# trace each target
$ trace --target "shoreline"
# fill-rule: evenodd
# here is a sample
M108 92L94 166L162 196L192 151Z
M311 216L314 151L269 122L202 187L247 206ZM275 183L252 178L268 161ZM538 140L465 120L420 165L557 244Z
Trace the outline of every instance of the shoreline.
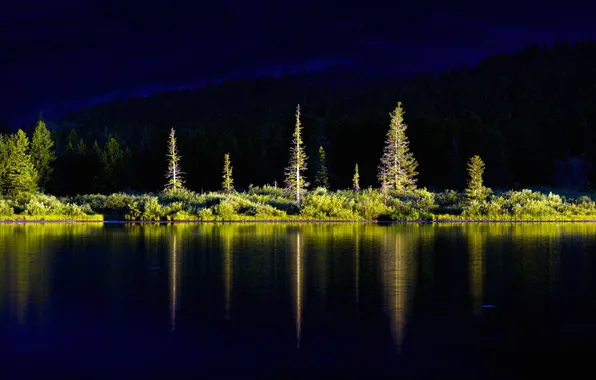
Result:
M198 224L214 224L218 223L233 224L335 224L345 223L376 224L386 225L393 224L470 224L493 223L592 223L596 223L596 219L558 220L549 219L541 220L493 220L489 219L483 220L459 220L455 219L451 220L401 220L389 221L367 220L183 220L163 221L141 220L35 220L16 220L0 220L0 224L96 224Z

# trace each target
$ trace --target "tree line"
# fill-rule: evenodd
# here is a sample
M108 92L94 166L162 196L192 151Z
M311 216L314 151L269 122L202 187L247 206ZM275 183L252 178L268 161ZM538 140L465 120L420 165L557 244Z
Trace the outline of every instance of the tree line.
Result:
M486 161L486 182L493 188L509 189L542 185L565 186L589 186L594 180L596 157L590 143L596 136L596 66L588 64L596 58L596 45L593 41L573 44L562 43L552 47L530 46L516 53L495 55L474 66L406 78L374 77L359 73L311 73L274 78L244 79L206 86L196 90L166 92L145 97L110 102L74 112L47 126L55 136L57 155L54 178L46 187L54 194L106 192L101 181L92 181L101 167L90 158L95 139L102 148L113 135L123 151L128 150L130 155L114 177L118 187L154 191L163 186L165 143L171 126L177 127L179 148L183 151L189 187L207 190L220 189L221 158L227 152L234 159L235 185L245 189L252 183L282 183L293 129L285 111L301 103L308 166L315 168L319 146L324 147L329 173L329 185L333 188L349 188L355 161L359 163L361 187L376 186L378 158L387 128L386 111L394 108L396 99L402 100L408 109L408 137L422 171L417 176L417 185L431 189L455 189L467 186L462 170L468 157L478 154ZM75 149L81 138L87 147L87 156L65 150L72 138Z

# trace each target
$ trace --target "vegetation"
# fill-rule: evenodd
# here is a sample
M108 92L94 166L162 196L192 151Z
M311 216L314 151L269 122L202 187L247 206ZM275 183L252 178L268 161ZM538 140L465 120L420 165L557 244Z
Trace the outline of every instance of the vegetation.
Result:
M296 109L296 119L292 142L290 149L290 159L289 164L286 169L286 188L290 193L295 194L296 205L301 206L301 191L309 185L306 181L303 173L305 172L307 168L306 164L307 158L303 144L302 137L302 131L300 117L300 105L298 105Z
M1 182L3 183L3 192L8 194L15 195L37 191L38 172L35 169L29 150L29 140L23 130L18 130L17 133L7 138L2 138L2 145L1 149L5 151L4 157L6 161L3 163L4 169L3 171L4 177Z
M231 193L234 189L233 184L232 169L229 152L224 155L224 159L223 174L222 191L226 193Z
M167 180L166 189L181 189L183 186L183 180L182 176L183 174L180 169L180 162L179 164L181 158L178 153L177 146L177 141L174 128L172 128L169 135L168 144L168 151L167 155L168 161L168 167L166 175Z
M0 182L2 219L62 216L135 220L569 220L596 219L593 199L590 195L591 164L596 162L589 143L595 136L590 126L596 119L586 84L596 78L596 70L581 59L570 61L566 57L596 56L596 44L585 43L572 46L559 45L550 50L530 47L515 55L491 57L474 68L405 80L371 79L360 86L345 86L315 75L231 82L194 91L170 93L106 104L70 114L57 124L46 123L40 118L36 124L10 135L0 135ZM298 97L308 104L308 114L302 115L298 104L293 125L284 111ZM551 190L534 186L546 183L566 186L576 192L557 195ZM386 110L395 105L395 99L408 100L408 125L402 103L398 102L387 121ZM560 74L560 84L551 89L543 79ZM468 180L466 185L464 157L479 153L468 161ZM307 172L308 156L314 157L314 172ZM60 199L36 193L38 190L60 195ZM184 166L189 173L182 173L180 151L184 153ZM276 186L285 173L285 190ZM314 186L310 188L306 176L314 175ZM180 139L172 126L172 114L180 134ZM544 59L550 54L559 56L560 60ZM235 157L234 179L230 157ZM25 130L34 133L30 143ZM220 171L222 154L224 158L223 175ZM525 74L509 70L512 65ZM163 172L167 179L164 190ZM534 190L518 190L523 186Z
M30 153L34 168L38 174L38 187L43 190L50 178L53 169L52 164L56 159L53 140L50 132L46 127L45 122L40 118L38 121L31 140ZM79 143L83 146L78 146L78 149L84 150L84 141L80 140Z
M355 192L359 191L360 190L359 179L360 178L359 173L358 164L355 165L354 173L352 181L352 187Z
M329 185L328 170L325 150L321 145L319 148L317 164L317 172L314 183L315 187L319 187L329 189Z
M403 120L404 110L400 101L395 110L390 114L391 118L390 128L386 135L385 146L378 172L378 179L382 189L386 190L391 189L402 191L414 190L416 187L416 171L417 163L413 155L409 150L409 142L405 133L407 127Z
M494 192L483 201L470 201L464 192L449 191L433 193L421 188L407 193L389 190L386 202L381 190L368 188L357 192L351 190L327 191L321 188L305 192L301 207L296 207L294 196L274 186L250 187L247 192L216 192L198 193L187 190L169 190L155 194L116 193L108 195L96 194L61 198L40 194L0 198L0 220L89 220L202 221L298 221L321 220L439 221L476 221L491 220L514 221L555 221L596 220L596 202L589 196L567 197L547 192L530 190Z
M475 155L476 156L471 157L468 164L468 170L469 178L468 185L465 191L468 199L481 201L485 200L491 190L483 186L483 174L485 169L485 165L483 161L479 156Z

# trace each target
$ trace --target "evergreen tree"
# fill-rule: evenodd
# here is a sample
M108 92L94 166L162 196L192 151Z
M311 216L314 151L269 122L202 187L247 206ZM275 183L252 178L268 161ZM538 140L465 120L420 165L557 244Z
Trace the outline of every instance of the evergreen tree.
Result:
M102 155L102 151L97 140L95 140L92 146L92 150L98 161L101 161Z
M286 169L286 186L287 190L295 194L296 203L299 207L300 204L300 195L302 189L307 187L308 185L302 173L306 170L306 164L307 158L303 144L301 133L300 110L300 105L297 105L296 112L296 120L292 143L290 150L290 157L289 164Z
M381 187L385 190L392 188L399 191L408 191L416 188L417 163L413 155L409 150L409 142L406 133L407 125L403 122L404 111L401 102L398 102L396 109L390 114L391 118L390 128L386 135L384 152L379 166L378 177Z
M104 191L110 193L119 190L118 172L123 160L123 152L117 139L112 136L110 136L107 141L101 154L100 163L101 161L101 169L98 181L98 187Z
M354 177L353 175L352 186L354 191L357 192L360 190L359 179L359 171L358 164L355 165Z
M478 200L480 201L486 199L490 190L483 185L483 174L485 169L485 165L482 159L478 155L474 155L476 156L471 157L468 163L468 167L467 168L469 176L468 185L465 192L468 199L473 200Z
M4 182L5 190L6 194L15 195L24 192L33 192L37 190L38 175L29 152L29 140L24 131L19 129L16 134L12 135L7 143L8 147L8 155L6 171L6 178Z
M172 128L169 135L168 146L168 151L167 156L168 160L168 164L166 176L167 180L166 189L178 189L183 188L183 174L180 168L180 157L177 150L177 141L174 128Z
M227 193L231 193L234 189L233 184L232 169L229 152L224 155L223 179L222 186L222 190Z
M67 137L65 146L65 150L68 154L72 154L75 153L78 140L78 135L75 129L71 128Z
M4 134L0 134L0 190L4 190L5 186L6 176L8 163L10 144L10 137Z
M83 138L80 138L77 144L76 148L76 152L78 155L83 157L87 155L87 146Z
M315 178L315 186L324 188L329 189L328 170L326 156L326 154L322 146L319 147L319 152L317 164L317 174Z
M47 128L43 120L39 119L33 134L30 146L30 152L33 163L38 175L38 184L40 189L44 190L47 183L48 182L53 171L52 164L56 159L55 153L54 142L50 132Z

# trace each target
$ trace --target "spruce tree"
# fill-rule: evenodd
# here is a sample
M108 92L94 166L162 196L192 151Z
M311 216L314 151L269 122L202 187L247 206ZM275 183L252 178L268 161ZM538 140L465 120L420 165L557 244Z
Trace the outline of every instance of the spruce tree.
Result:
M101 171L98 179L99 187L105 192L113 192L119 190L119 182L118 173L123 161L123 152L117 139L112 136L110 136L107 141L101 154L100 163L101 161Z
M354 175L352 181L352 186L354 191L357 192L360 190L359 179L359 171L358 164L355 165Z
M327 189L329 188L328 169L325 150L321 145L318 152L317 169L317 173L315 179L315 186Z
M286 189L296 195L295 196L296 203L299 207L301 199L300 197L302 189L308 186L303 174L306 169L306 164L307 158L303 144L301 133L300 110L300 105L298 105L296 109L296 120L292 143L290 150L290 160L285 172L286 176Z
M222 190L226 193L231 193L234 189L233 185L232 168L229 153L225 153L224 158L223 175Z
M19 129L16 134L12 135L7 143L8 147L8 155L6 171L5 188L5 192L10 195L14 195L25 192L33 192L37 190L38 175L29 152L29 140L24 131Z
M53 173L52 163L56 160L54 144L50 131L46 127L44 121L39 119L33 134L30 146L30 152L33 163L38 175L38 184L40 189L44 190L46 185L50 178L52 171Z
M0 134L0 191L4 191L8 164L8 159L10 154L9 150L10 146L10 138L8 135Z
M485 200L490 190L483 186L483 174L485 169L485 165L482 159L477 155L475 155L469 159L467 168L469 176L468 185L465 192L468 199L473 200L480 200L478 201Z
M400 191L410 191L416 188L417 163L413 155L409 150L409 142L406 133L407 126L404 122L404 110L400 101L394 111L390 114L391 118L390 127L386 135L384 152L378 170L378 179L383 190L394 189Z
M167 182L165 187L168 189L179 189L183 188L183 173L180 169L180 160L181 158L178 153L177 146L177 140L174 128L171 129L168 141L168 150L167 154L168 164L166 175Z

